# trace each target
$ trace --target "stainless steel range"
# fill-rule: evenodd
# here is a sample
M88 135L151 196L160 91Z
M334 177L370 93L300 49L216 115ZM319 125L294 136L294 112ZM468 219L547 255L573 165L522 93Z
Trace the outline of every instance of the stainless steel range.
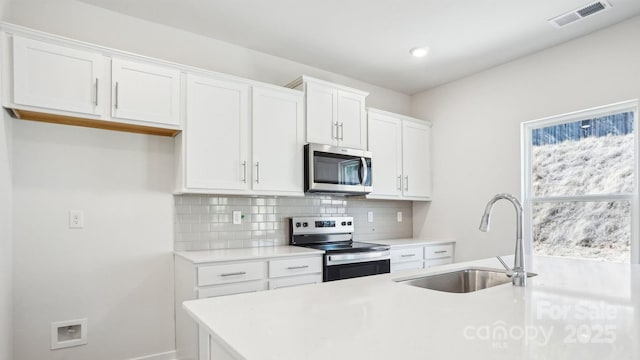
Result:
M290 244L300 246L323 250L325 251L324 262L323 281L330 281L386 273L390 273L390 252L388 246L353 241L354 223L353 217L295 217L290 219Z

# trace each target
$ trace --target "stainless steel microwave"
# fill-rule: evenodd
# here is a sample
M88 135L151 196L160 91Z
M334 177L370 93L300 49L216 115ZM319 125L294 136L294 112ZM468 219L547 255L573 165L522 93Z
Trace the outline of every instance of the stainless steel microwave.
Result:
M368 151L311 143L304 146L305 192L316 192L339 193L357 195L366 194L372 192L372 153Z

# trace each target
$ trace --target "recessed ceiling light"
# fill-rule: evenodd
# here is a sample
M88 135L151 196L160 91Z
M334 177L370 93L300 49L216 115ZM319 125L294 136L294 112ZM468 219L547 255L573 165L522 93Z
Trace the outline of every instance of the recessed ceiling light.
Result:
M409 50L410 54L414 56L415 57L423 57L427 55L429 51L429 48L427 47L415 47Z

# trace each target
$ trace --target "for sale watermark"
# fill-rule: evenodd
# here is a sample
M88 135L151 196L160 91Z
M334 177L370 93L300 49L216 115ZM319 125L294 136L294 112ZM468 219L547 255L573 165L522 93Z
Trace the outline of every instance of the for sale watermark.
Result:
M552 339L567 344L610 344L616 342L616 330L617 308L604 302L581 302L570 304L560 304L542 300L536 302L534 316L536 320L533 325L509 324L502 319L486 325L466 326L463 330L463 337L468 340L488 342L494 348L508 348L510 344L518 344L518 346L547 346Z

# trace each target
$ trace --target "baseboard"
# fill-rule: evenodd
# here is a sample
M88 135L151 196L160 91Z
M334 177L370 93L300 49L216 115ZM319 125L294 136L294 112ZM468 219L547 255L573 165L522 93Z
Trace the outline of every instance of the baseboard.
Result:
M128 360L176 360L177 356L176 351L168 351L170 352L158 353L136 358L132 358Z

